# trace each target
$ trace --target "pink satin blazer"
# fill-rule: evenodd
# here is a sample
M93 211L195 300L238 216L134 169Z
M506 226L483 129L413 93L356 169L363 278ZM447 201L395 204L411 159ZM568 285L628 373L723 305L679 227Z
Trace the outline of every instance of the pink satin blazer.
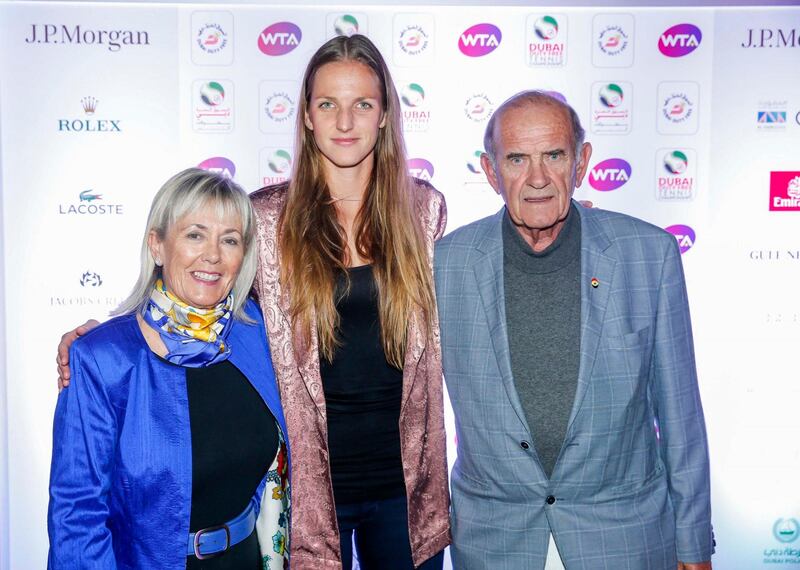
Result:
M289 315L289 294L281 286L279 279L278 221L286 198L287 184L262 188L251 195L257 218L259 267L256 282L261 307L265 318L273 362L286 419L292 464L292 513L290 543L291 570L341 569L340 542L336 518L328 457L326 408L320 374L318 345L315 330L308 349L295 349ZM422 310L412 313L408 327L408 343L405 356L400 424L401 450L408 504L410 541L414 563L418 565L446 547L450 543L449 509L440 342L438 316L433 315L432 334L427 334ZM446 221L446 210L443 196L426 183L419 182L414 186L418 196L418 214L425 230L425 244L432 272L433 243L443 235Z

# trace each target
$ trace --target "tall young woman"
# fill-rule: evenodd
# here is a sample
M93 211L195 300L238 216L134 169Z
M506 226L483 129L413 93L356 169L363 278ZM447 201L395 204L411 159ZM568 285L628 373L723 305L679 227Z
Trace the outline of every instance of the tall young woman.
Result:
M351 568L353 536L360 565L364 570L441 569L444 549L449 542L447 476L439 336L432 280L432 243L442 235L445 223L444 200L430 185L408 177L398 97L382 55L367 37L357 35L330 39L312 57L304 75L299 106L293 176L289 183L262 189L252 196L258 221L260 267L256 276L293 450L293 518L291 522L291 569Z
M430 185L408 177L398 97L384 59L372 42L362 35L328 40L312 57L304 74L298 115L294 171L290 183L266 188L251 195L257 219L259 258L256 286L265 319L292 452L292 507L290 554L292 570L351 570L353 538L362 570L437 570L443 566L443 550L450 541L440 345L432 276L433 242L444 234L445 200ZM67 347L84 326L64 336L58 352L61 383L68 384Z

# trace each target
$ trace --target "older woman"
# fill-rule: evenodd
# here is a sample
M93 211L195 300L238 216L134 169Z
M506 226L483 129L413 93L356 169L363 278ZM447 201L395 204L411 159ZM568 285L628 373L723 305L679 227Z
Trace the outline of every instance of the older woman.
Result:
M60 394L55 416L48 522L50 568L284 568L289 506L286 430L260 310L248 296L256 270L254 217L247 195L231 180L197 169L188 169L168 180L153 200L142 246L141 272L134 290L113 318L76 341L71 350L72 386Z

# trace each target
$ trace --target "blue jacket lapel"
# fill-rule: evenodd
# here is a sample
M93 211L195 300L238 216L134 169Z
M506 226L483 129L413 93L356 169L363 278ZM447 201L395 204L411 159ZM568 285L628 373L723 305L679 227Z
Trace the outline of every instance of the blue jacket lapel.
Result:
M615 268L616 260L604 252L613 244L593 212L578 205L578 211L581 217L581 323L580 362L577 388L568 426L568 434L579 410L590 381L601 334ZM597 279L598 287L592 287L592 279Z
M504 208L483 223L484 235L476 247L482 254L473 266L478 289L489 326L488 333L492 342L503 384L512 407L522 423L529 432L529 429L521 403L518 396L511 369L505 305L503 262L502 221L505 210Z

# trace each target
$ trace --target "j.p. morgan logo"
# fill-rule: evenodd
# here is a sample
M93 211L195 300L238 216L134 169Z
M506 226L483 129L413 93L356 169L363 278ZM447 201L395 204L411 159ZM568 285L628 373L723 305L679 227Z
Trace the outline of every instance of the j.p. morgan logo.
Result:
M84 118L64 118L58 119L58 131L74 133L80 132L93 133L120 133L122 130L120 119L114 119L98 118L96 115L100 105L100 101L96 98L92 96L86 96L79 100L84 114Z
M108 51L117 52L127 46L150 46L149 32L140 30L104 29L93 29L78 25L36 24L31 24L30 34L25 39L25 43L32 44L66 44L104 46Z
M771 48L800 47L800 29L763 28L757 29L749 28L746 32L746 37L740 46L744 48Z

